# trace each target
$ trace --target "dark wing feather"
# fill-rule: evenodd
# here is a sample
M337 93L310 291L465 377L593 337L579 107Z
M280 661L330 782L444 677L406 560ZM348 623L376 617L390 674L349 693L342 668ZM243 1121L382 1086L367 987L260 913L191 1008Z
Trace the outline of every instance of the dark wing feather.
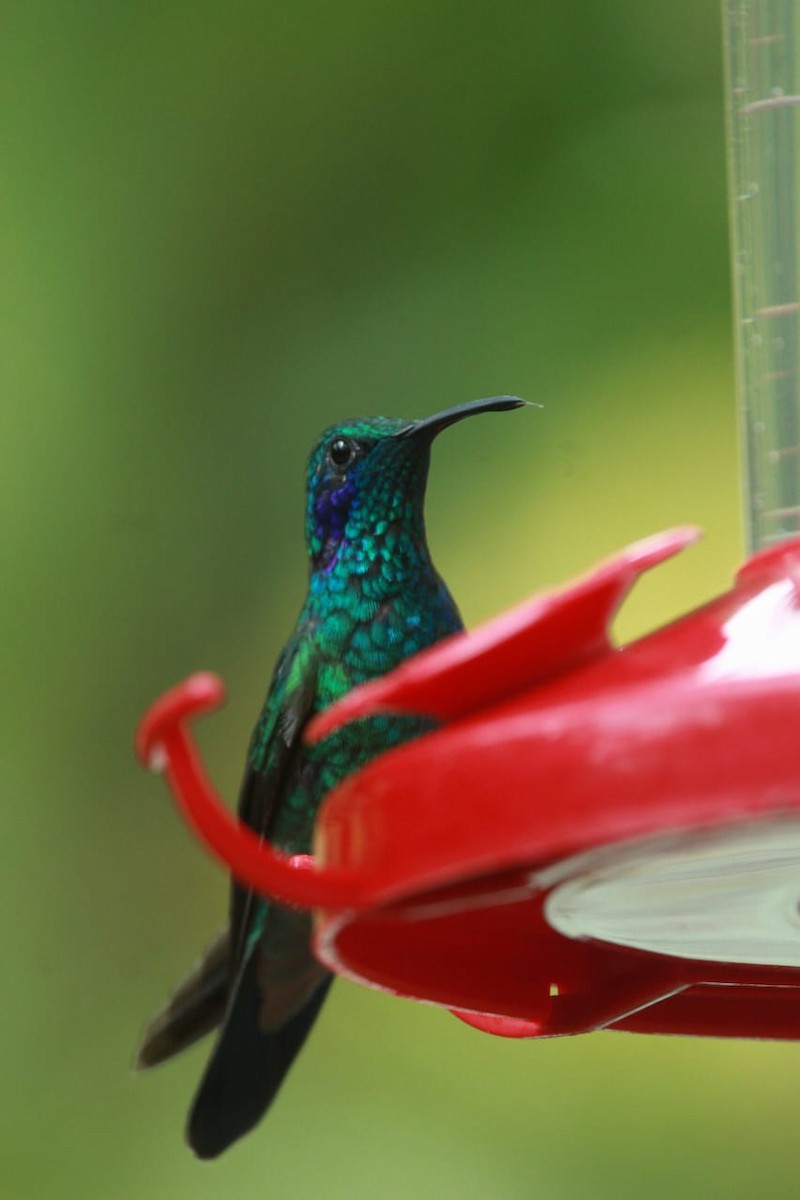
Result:
M295 636L287 646L279 659L265 705L252 737L245 774L240 791L238 813L241 820L262 836L268 836L277 804L284 789L290 766L301 747L301 732L313 712L317 686L317 655L310 638L303 637L303 627L298 627ZM234 884L231 898L230 937L233 976L241 963L254 895Z
M231 910L232 982L220 1035L198 1089L189 1118L187 1139L200 1158L214 1157L254 1125L269 1106L313 1024L331 981L310 953L308 917L261 899L234 885ZM295 641L280 659L265 707L254 734L239 803L240 818L267 837L301 748L301 734L315 703L317 679L316 655L310 642ZM272 959L268 949L249 937L255 919L289 929L289 946L297 942L296 954Z
M136 1066L140 1069L150 1068L174 1056L204 1036L218 1025L223 1017L229 990L229 934L226 928L204 952L187 977L175 990L165 1005L150 1021L137 1055Z

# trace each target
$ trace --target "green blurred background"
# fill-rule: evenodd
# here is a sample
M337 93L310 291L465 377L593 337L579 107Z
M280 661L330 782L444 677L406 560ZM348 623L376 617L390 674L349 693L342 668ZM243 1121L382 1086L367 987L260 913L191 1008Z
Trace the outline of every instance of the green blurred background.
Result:
M3 1021L0 1036L0 1195L11 1198L360 1197L553 1198L779 1195L796 1187L795 1119L800 1073L796 1047L599 1035L550 1043L509 1043L480 1036L441 1012L340 984L267 1123L213 1167L196 1165L181 1141L184 1116L206 1050L144 1078L129 1067L144 1021L223 917L227 883L180 827L161 784L136 767L130 745L137 717L158 692L200 666L218 670L230 685L230 706L202 728L203 745L219 788L234 796L252 720L303 595L302 478L306 449L324 424L354 413L421 415L466 399L511 390L546 407L462 425L436 443L428 509L433 553L470 623L579 570L626 541L687 519L706 526L707 542L640 584L619 625L627 638L724 588L741 552L729 307L722 91L717 4L693 0L483 4L383 2L55 4L3 3L0 63L4 145L0 216L5 304L3 437L4 589Z

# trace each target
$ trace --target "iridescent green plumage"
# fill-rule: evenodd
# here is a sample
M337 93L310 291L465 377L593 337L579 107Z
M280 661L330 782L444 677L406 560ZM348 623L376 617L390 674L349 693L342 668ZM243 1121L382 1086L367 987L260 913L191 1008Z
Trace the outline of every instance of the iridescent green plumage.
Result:
M430 723L421 718L378 717L346 727L318 746L305 746L301 734L308 720L356 685L383 674L413 654L462 627L456 606L430 559L425 536L423 506L431 442L438 430L472 413L518 407L522 402L507 396L458 407L419 423L383 418L346 422L325 431L308 460L306 538L310 561L309 591L294 632L278 660L269 693L252 737L239 805L241 819L284 851L309 852L316 813L325 793L380 752L427 731ZM233 886L228 941L217 940L208 956L149 1029L140 1056L141 1065L152 1065L185 1047L221 1019L222 1029L190 1114L187 1138L200 1157L213 1157L256 1123L271 1101L319 1010L331 979L310 952L310 917Z

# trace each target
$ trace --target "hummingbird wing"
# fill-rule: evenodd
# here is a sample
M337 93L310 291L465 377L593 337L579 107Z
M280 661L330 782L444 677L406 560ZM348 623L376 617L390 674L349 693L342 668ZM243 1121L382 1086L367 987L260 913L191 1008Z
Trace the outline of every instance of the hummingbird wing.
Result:
M311 639L301 625L278 659L265 705L251 739L247 766L240 790L238 812L240 819L256 832L266 837L270 834L273 819L293 764L300 752L302 731L313 713L317 694L318 657ZM255 895L234 883L231 896L230 935L232 954L232 972L234 976L243 959L248 932L251 926Z
M213 1029L219 1024L224 1013L229 990L230 968L229 930L225 928L215 939L195 964L186 979L177 987L164 1006L149 1022L137 1054L136 1065L139 1070L155 1066L180 1053Z
M253 894L234 886L230 927L222 931L194 965L188 975L176 988L165 1004L148 1023L136 1057L137 1069L149 1069L180 1053L217 1027L223 1019L231 989L230 982L241 964L243 948L242 939L250 923ZM265 706L254 733L248 757L248 765L240 792L239 814L246 823L262 834L266 834L291 755L314 700L316 674L309 643L301 638L290 642L279 657Z
M233 885L230 930L232 984L220 1034L198 1090L186 1127L188 1142L201 1159L215 1157L256 1124L271 1103L316 1018L332 979L310 952L310 916L284 908ZM268 698L252 739L239 805L241 820L268 837L288 781L297 768L302 730L313 712L317 693L317 659L311 638L295 637L278 662Z

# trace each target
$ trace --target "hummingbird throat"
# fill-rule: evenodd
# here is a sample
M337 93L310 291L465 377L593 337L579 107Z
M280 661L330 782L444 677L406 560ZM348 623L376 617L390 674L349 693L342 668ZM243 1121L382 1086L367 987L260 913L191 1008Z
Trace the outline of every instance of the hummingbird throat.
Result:
M345 480L339 488L324 491L316 498L313 509L314 522L312 544L312 556L315 567L328 574L335 565L339 551L345 543L347 525L356 491L353 481Z

